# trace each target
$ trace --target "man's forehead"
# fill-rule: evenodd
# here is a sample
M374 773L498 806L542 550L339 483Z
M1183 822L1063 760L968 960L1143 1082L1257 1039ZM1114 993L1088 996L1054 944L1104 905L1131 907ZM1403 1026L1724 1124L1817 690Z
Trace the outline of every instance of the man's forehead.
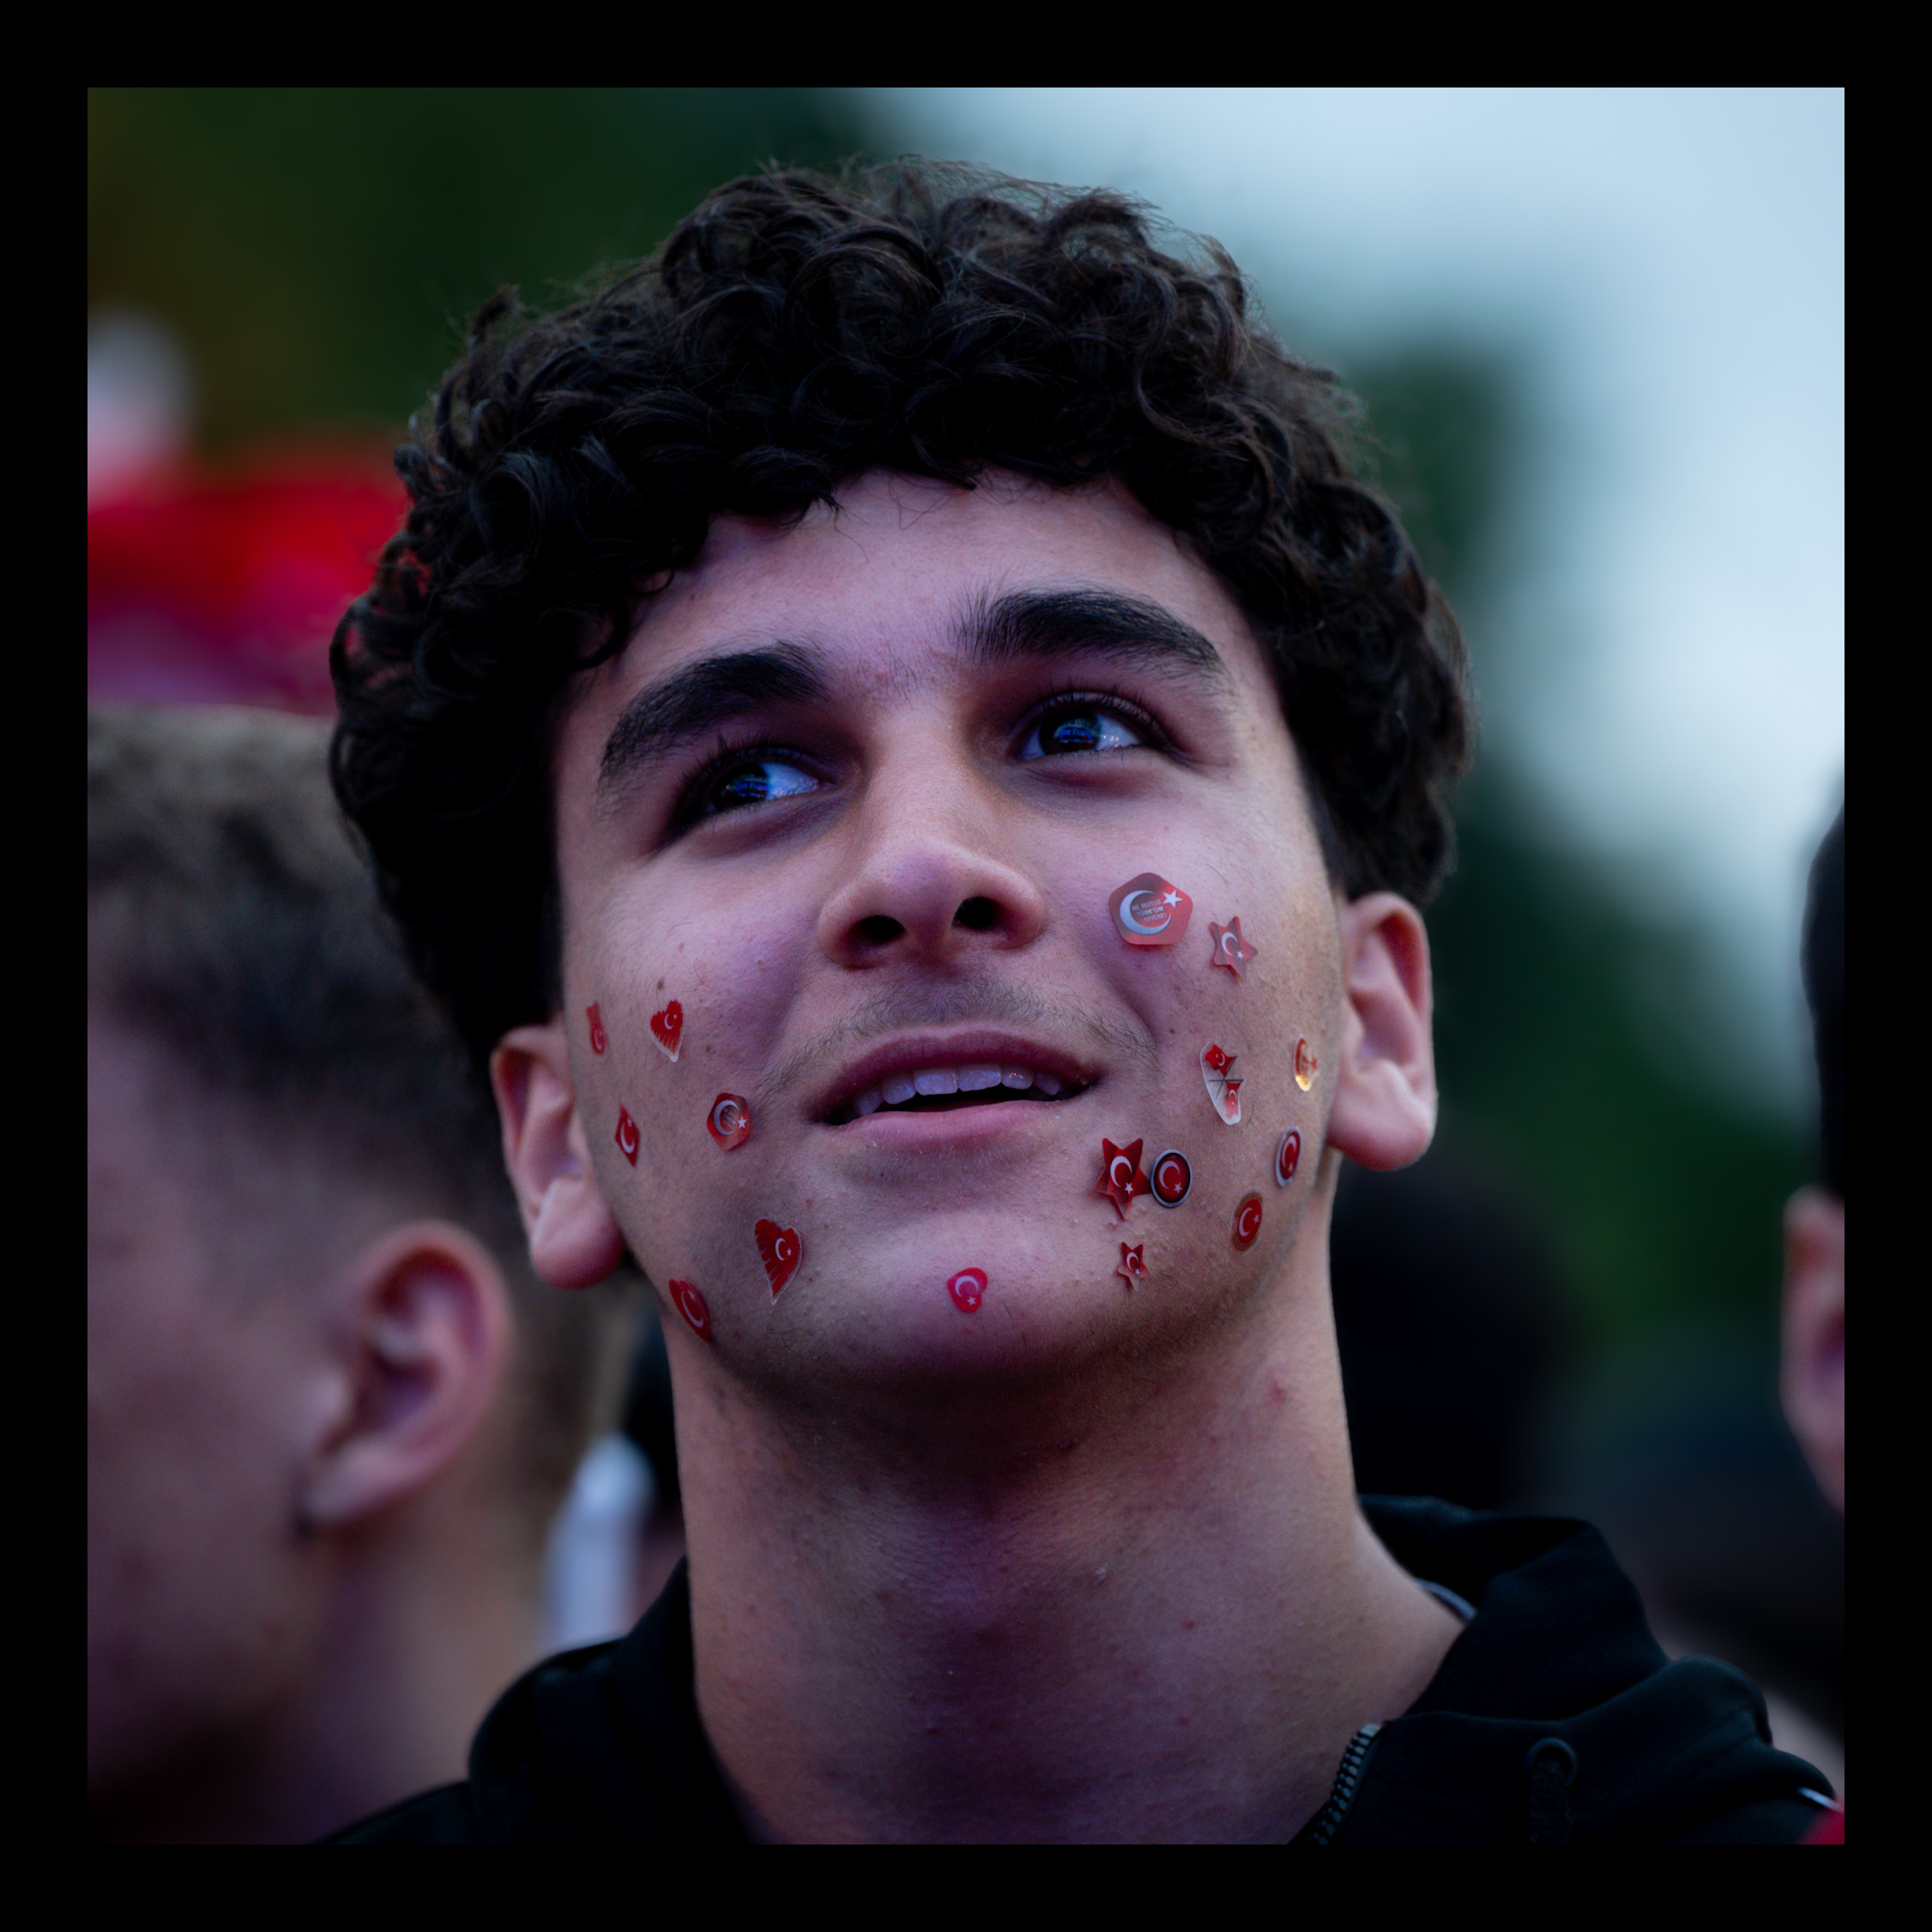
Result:
M996 473L970 490L927 479L873 471L842 489L836 505L817 504L794 527L728 514L715 518L700 555L656 595L607 677L607 688L618 703L643 684L695 659L789 638L868 679L919 677L972 642L983 610L1009 594L1074 583L1113 589L1163 607L1211 636L1224 638L1246 628L1224 588L1176 535L1111 482L1067 491Z

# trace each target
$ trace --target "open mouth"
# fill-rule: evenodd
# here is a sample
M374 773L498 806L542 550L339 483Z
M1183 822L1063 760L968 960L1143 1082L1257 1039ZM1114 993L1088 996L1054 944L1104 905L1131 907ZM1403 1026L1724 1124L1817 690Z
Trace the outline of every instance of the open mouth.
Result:
M1048 1103L1067 1100L1084 1090L1084 1084L1025 1065L983 1063L927 1067L891 1074L854 1096L828 1116L835 1126L879 1113L929 1113L1019 1102Z

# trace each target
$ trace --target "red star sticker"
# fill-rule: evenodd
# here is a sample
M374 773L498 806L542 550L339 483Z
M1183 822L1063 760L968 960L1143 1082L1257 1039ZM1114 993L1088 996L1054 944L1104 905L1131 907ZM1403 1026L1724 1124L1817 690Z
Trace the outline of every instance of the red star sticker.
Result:
M1211 921L1210 930L1212 946L1211 965L1226 968L1237 978L1245 977L1245 963L1256 956L1257 950L1244 940L1238 915L1224 927Z
M1112 1200L1121 1220L1126 1219L1132 1198L1149 1190L1148 1180L1138 1166L1143 1143L1140 1139L1120 1148L1102 1137L1102 1167L1096 1192Z
M1130 1246L1123 1241L1120 1245L1120 1261L1114 1272L1131 1286L1137 1281L1146 1278L1149 1271L1144 1259L1144 1243Z

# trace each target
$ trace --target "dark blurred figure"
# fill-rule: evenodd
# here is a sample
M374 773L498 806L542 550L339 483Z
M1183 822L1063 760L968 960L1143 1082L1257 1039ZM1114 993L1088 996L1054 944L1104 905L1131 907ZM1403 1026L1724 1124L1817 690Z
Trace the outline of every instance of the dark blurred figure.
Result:
M1844 847L1842 812L1818 852L1811 876L1802 956L1819 1070L1821 1106L1821 1184L1801 1189L1786 1207L1780 1413L1759 1361L1702 1362L1685 1389L1658 1391L1646 1414L1600 1447L1575 1505L1601 1524L1646 1598L1654 1630L1669 1651L1713 1654L1742 1668L1764 1688L1776 1742L1820 1766L1842 1788L1844 1719Z
M1842 1514L1844 1504L1844 831L1842 809L1815 857L1810 877L1802 953L1805 987L1812 1020L1820 1101L1820 1185L1802 1188L1789 1203L1785 1217L1785 1271L1783 1305L1781 1386L1784 1412L1824 1496Z
M1476 1509L1518 1506L1531 1488L1546 1406L1564 1367L1570 1338L1555 1265L1537 1228L1500 1185L1437 1150L1410 1168L1377 1174L1343 1163L1331 1235L1333 1301L1357 1490L1370 1494L1431 1495Z
M547 1528L589 1440L615 1422L637 1297L621 1280L573 1298L536 1283L502 1167L495 1114L394 947L326 784L324 726L257 711L90 710L88 823L88 1784L90 1834L97 1839L301 1840L462 1772L468 1742L489 1701L541 1651L540 1574Z

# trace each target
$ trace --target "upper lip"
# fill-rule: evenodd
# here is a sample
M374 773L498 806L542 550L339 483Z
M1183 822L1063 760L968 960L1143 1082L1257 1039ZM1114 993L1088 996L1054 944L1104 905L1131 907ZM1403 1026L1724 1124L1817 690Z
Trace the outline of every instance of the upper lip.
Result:
M1052 1074L1069 1087L1086 1087L1099 1077L1098 1070L1061 1048L1005 1030L975 1028L962 1029L927 1030L894 1035L842 1067L820 1090L813 1107L813 1117L823 1122L836 1120L864 1092L897 1072L910 1075L923 1069L993 1064L1023 1066Z

